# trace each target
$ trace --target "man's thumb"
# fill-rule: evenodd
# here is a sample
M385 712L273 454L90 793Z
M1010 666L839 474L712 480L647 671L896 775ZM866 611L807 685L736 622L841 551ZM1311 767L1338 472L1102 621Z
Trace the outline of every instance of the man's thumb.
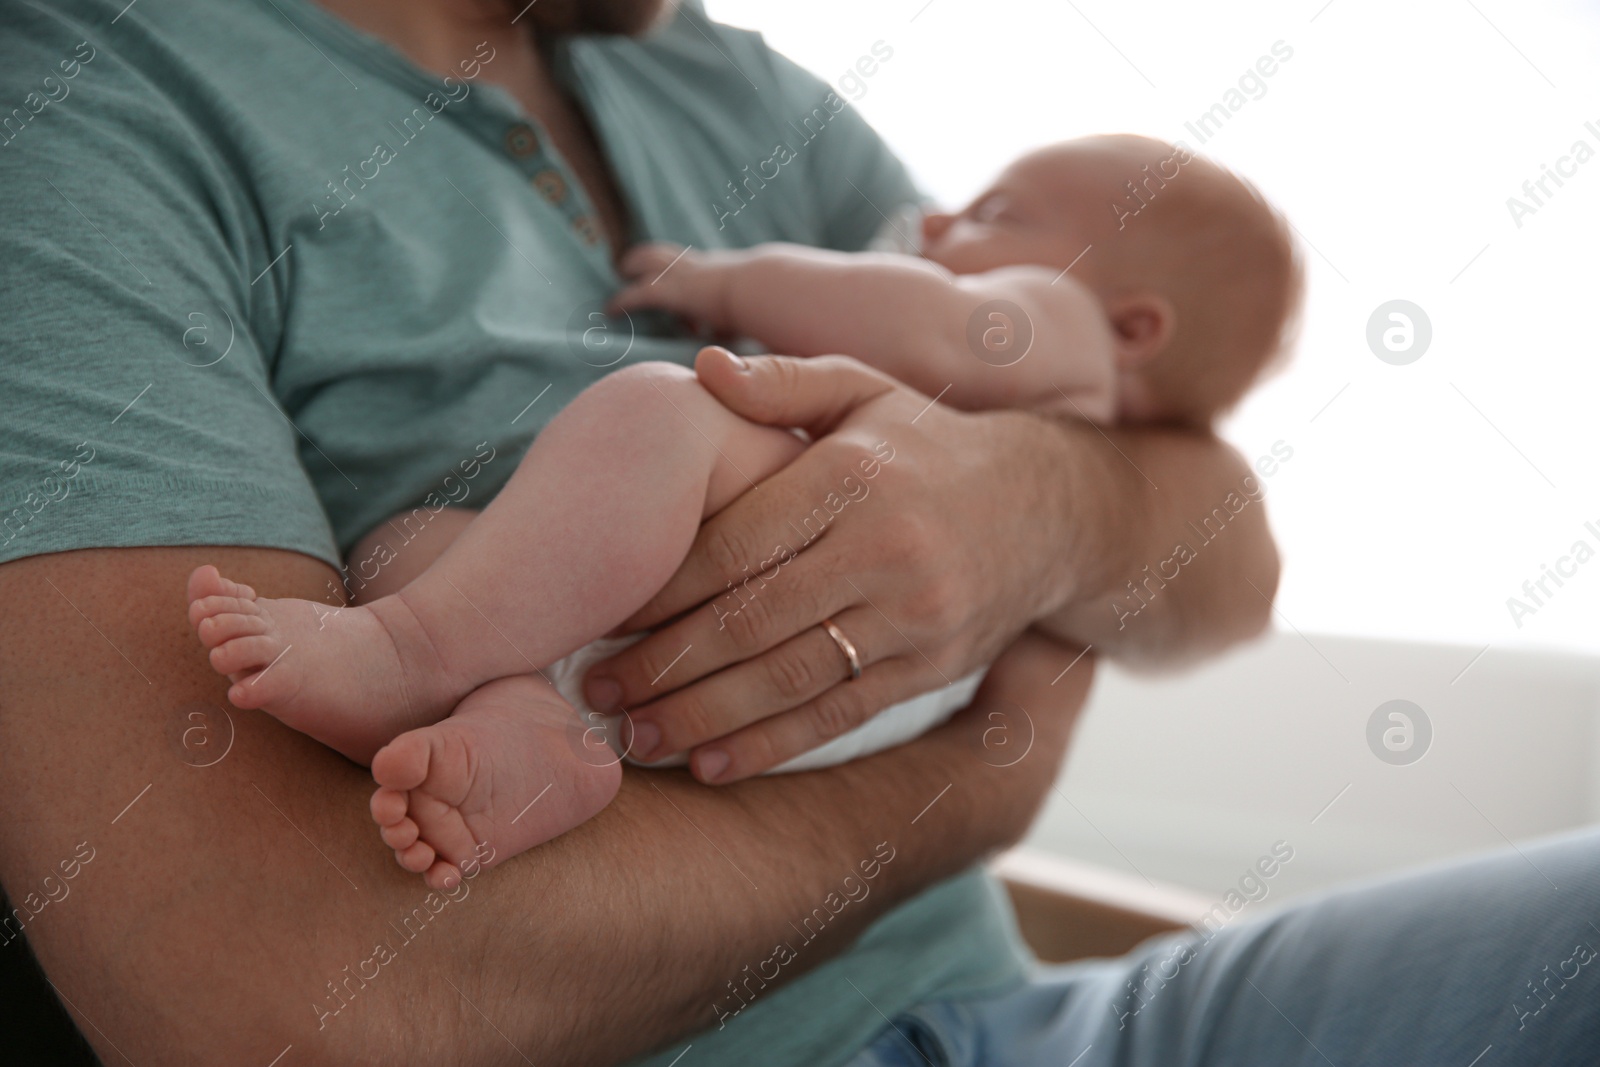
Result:
M730 410L756 423L804 429L814 438L827 434L855 409L897 387L892 379L846 356L825 356L806 359L784 356L757 356L742 358L717 345L700 350L695 368L701 384Z

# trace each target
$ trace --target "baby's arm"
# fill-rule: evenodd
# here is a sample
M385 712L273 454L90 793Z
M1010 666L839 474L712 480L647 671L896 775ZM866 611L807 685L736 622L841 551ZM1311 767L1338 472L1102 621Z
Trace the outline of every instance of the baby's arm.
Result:
M1112 417L1113 351L1109 327L1095 297L1074 281L1044 267L1008 267L978 275L956 275L931 262L897 254L847 254L778 243L742 250L686 253L676 246L659 244L636 247L623 259L623 271L632 281L613 302L620 308L656 307L679 312L718 332L753 337L775 352L804 356L838 353L853 355L934 397L949 390L945 401L961 408L1045 407L1104 421Z

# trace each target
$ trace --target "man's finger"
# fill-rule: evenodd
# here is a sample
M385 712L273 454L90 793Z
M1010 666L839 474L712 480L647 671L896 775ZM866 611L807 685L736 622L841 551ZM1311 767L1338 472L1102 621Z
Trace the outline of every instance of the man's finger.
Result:
M755 723L806 704L851 676L848 661L828 633L815 625L760 656L724 669L696 683L642 707L627 704L635 741L629 755L645 761L658 760L722 738ZM857 635L866 631L865 609L840 616ZM871 644L881 642L881 635L874 634Z
M856 728L891 703L905 699L937 682L936 677L930 684L928 665L915 657L895 657L875 665L858 680L838 684L806 704L791 711L764 719L727 737L693 750L690 757L691 772L704 784L725 784L762 773Z
M698 609L589 669L585 690L591 705L607 713L617 707L637 709L729 666L759 656L859 602L860 594L847 582L834 577L808 554L763 582L760 577ZM861 633L865 655L870 654L873 634ZM618 702L608 707L608 696ZM609 681L615 688L603 688Z
M805 359L783 356L736 357L725 349L713 346L700 350L695 367L701 383L731 411L760 424L803 428L815 439L830 432L845 417L867 402L902 387L888 376L846 356L822 356Z
M722 611L734 610L752 594L789 573L800 554L815 546L831 526L834 516L825 510L819 516L807 510L810 501L823 501L838 476L809 460L806 453L703 523L682 565L665 586L623 625L624 633L650 628L708 601L722 605Z

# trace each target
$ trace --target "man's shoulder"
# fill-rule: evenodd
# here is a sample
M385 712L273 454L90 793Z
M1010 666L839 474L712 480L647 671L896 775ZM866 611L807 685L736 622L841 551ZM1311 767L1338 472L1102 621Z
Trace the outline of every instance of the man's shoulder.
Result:
M586 37L574 47L577 65L617 86L648 94L647 112L675 134L681 156L696 157L690 166L676 159L677 178L705 190L720 244L736 247L778 239L856 252L866 246L883 222L881 213L921 199L904 166L853 106L843 77L835 84L800 66L773 47L760 32L716 22L697 4L685 4L659 29L638 39ZM885 59L894 53L879 42L871 47Z
M664 85L674 83L673 88L687 88L709 100L715 100L720 111L767 110L794 91L798 68L771 46L761 32L718 21L709 16L699 2L683 2L660 26L638 37L590 36L582 40L583 49L630 68L651 67L653 75L667 75ZM823 82L804 74L800 80L821 87Z
M86 42L96 55L110 53L132 57L161 54L168 62L223 57L226 49L236 55L279 32L266 16L271 12L255 2L197 3L192 0L164 0L159 5L146 0L9 0L0 6L0 86L29 87L47 77L59 78L61 71L14 61L43 58L64 46L70 54L76 42Z

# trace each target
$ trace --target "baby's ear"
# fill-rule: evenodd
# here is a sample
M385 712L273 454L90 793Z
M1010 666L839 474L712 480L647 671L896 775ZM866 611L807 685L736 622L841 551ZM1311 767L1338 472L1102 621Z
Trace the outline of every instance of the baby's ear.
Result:
M1118 370L1125 372L1137 370L1161 352L1170 342L1176 329L1176 310L1170 299L1153 292L1142 292L1115 297L1107 301L1107 311L1115 339Z

